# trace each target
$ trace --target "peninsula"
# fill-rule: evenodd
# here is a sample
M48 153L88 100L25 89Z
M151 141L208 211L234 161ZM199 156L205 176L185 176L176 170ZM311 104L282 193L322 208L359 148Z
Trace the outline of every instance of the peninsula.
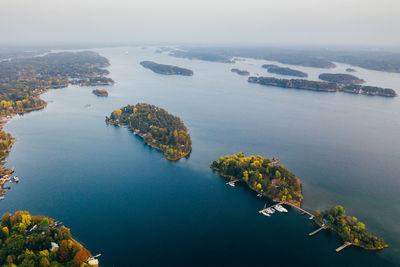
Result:
M234 69L231 69L231 72L237 73L239 75L247 76L251 74L247 71L245 70L240 70L236 68L232 68Z
M0 262L1 266L91 266L87 263L92 259L91 253L80 244L72 238L69 228L61 226L62 222L57 222L53 219L42 216L32 216L26 211L18 211L13 215L6 213L1 217L0 234Z
M279 79L271 77L256 77L252 76L248 78L248 83L257 83L263 85L273 86L285 88L296 89L300 89L316 91L327 92L342 92L374 96L379 96L394 97L398 95L393 89L376 87L371 86L351 85L346 85L329 82L314 81L302 79Z
M343 207L339 205L327 210L322 212L318 210L316 211L315 220L317 224L327 226L330 230L334 231L346 242L352 245L361 247L367 250L380 250L389 246L383 242L385 241L382 238L374 236L366 230L365 224L361 222L355 217L347 216Z
M213 161L210 167L217 172L223 177L229 178L233 180L238 180L243 181L253 190L269 198L274 201L285 201L297 206L299 207L303 198L302 193L302 186L299 178L298 178L286 168L278 163L276 159L271 160L260 156L252 156L246 157L242 152L237 154L220 157L218 161Z
M337 83L346 84L360 84L365 83L365 81L353 75L347 74L337 74L327 73L323 73L319 75L319 79L323 80L324 81Z
M169 75L175 75L192 76L194 71L187 69L171 65L168 65L160 64L150 61L143 61L139 63L144 67L149 69L156 73L160 74Z
M281 67L280 67L276 65L269 64L265 64L261 67L267 69L268 72L271 73L282 75L292 76L297 77L308 77L308 74L301 71L289 68Z
M108 96L108 92L104 89L96 89L92 91L92 93L98 96L106 97Z
M155 106L144 103L139 103L135 105L129 105L116 110L111 113L110 117L106 117L106 123L117 125L127 125L135 134L139 136L150 146L163 152L168 160L175 161L190 154L191 150L191 139L186 127L179 117L173 116L163 109Z

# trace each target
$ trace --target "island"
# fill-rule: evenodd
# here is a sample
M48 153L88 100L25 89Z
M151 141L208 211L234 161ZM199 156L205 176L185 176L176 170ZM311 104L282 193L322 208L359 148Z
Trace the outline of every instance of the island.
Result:
M358 246L364 249L371 250L380 250L389 246L383 242L385 241L382 238L374 236L366 230L365 224L361 222L355 217L347 216L343 207L339 205L327 210L322 212L316 209L316 214L314 219L318 225L322 225L337 233L346 243L348 245Z
M353 75L347 74L337 74L327 73L323 73L319 75L319 79L330 82L345 84L360 84L365 83L365 81Z
M299 77L308 77L308 74L298 70L296 70L289 68L280 67L275 65L269 64L266 64L262 65L262 68L266 68L268 72L276 74L283 75Z
M351 68L346 68L347 73L348 72L352 72L351 73L357 72L355 69Z
M5 189L10 187L4 187L5 183L10 181L13 170L4 167L4 160L8 155L10 149L15 140L10 134L4 132L2 125L13 116L17 114L21 114L45 108L47 103L39 97L41 94L52 88L61 88L66 87L70 84L87 85L112 84L113 80L105 76L109 74L105 67L109 66L109 61L97 53L89 51L84 51L80 52L68 52L40 54L16 56L8 60L0 62L0 117L4 118L0 124L0 181L1 189L0 194L5 194ZM5 199L1 195L0 199Z
M194 71L187 69L171 65L168 65L160 64L150 61L143 61L139 63L144 67L149 69L156 73L166 75L175 75L192 76Z
M285 167L279 164L278 160L273 158L272 160L259 156L251 156L247 157L241 152L236 154L220 157L217 161L213 161L210 167L217 172L223 177L233 180L243 181L253 190L264 196L276 202L283 201L292 204L299 207L303 198L302 193L302 186L299 178L298 178Z
M125 125L145 141L145 143L154 148L163 152L167 159L173 161L177 160L190 154L191 150L191 139L186 127L179 117L173 116L163 109L155 106L144 103L139 103L135 105L129 105L116 110L111 113L110 117L106 117L106 123L117 125Z
M236 68L232 68L234 69L231 69L231 72L237 73L239 75L247 76L251 74L247 71L245 70L240 70Z
M257 83L262 85L273 86L284 88L296 89L300 89L324 92L341 92L374 96L394 97L398 95L393 89L376 87L371 86L351 85L346 85L329 82L314 81L302 79L279 79L272 77L256 77L252 76L248 78L248 83Z
M208 51L197 51L190 49L190 51L184 50L174 50L169 53L169 57L170 56L181 58L186 58L192 60L199 60L215 62L226 63L235 63L235 61L232 56L228 56L218 53L219 52L216 53Z
M104 89L96 89L92 91L92 93L98 96L106 97L108 96L108 92Z
M71 237L70 229L60 225L63 224L50 218L43 216L32 216L26 211L18 211L13 215L7 212L1 217L0 234L0 262L1 266L98 266L97 260L91 257L91 253Z
M309 234L311 236L323 229L329 229L337 233L345 242L342 246L336 249L337 252L348 246L353 245L369 250L379 250L388 247L382 238L373 235L367 231L365 225L355 217L346 216L343 206L337 206L329 210L323 212L316 210L315 215L301 208L302 197L302 185L299 179L285 167L281 165L279 160L275 158L270 159L259 156L251 156L247 157L241 152L236 154L220 157L217 161L213 161L210 168L218 172L221 176L230 180L229 184L233 186L235 182L245 182L253 191L257 192L259 197L267 197L277 204L271 206L280 212L287 212L287 209L282 208L282 204L290 206L309 216L321 228ZM274 211L269 208L264 208L260 213L266 216L270 216Z

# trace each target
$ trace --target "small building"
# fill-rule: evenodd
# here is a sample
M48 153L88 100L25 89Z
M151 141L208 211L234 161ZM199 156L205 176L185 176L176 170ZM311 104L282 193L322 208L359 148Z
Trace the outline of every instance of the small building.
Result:
M273 185L277 185L278 180L276 179L272 179L272 181L271 181Z
M53 242L51 242L51 249L50 250L51 252L55 249L59 247L59 245L57 243Z

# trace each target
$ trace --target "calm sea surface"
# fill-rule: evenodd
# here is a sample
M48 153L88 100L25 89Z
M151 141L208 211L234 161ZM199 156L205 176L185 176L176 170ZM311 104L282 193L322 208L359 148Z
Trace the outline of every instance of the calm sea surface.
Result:
M268 61L247 59L234 64L227 64L174 58L154 52L155 48L124 48L94 49L110 60L110 75L117 83L108 88L109 98L100 98L92 94L93 87L75 87L51 90L41 97L50 103L45 109L13 118L5 127L17 140L7 160L7 167L14 167L22 182L13 186L0 205L0 212L26 210L35 215L45 215L62 221L93 254L102 253L100 260L102 266L237 266L250 265L389 266L400 266L400 98L371 97L340 93L321 93L248 84L247 78L230 72L233 67L248 70L252 73L267 74L260 66ZM304 207L311 209L325 209L337 204L343 205L349 215L357 216L375 234L383 237L391 247L381 252L368 252L351 246L339 253L334 252L342 243L335 233L324 231L311 238L307 234L316 228L310 219L293 210L286 214L275 214L268 218L257 213L268 201L258 198L245 186L228 187L223 179L209 169L209 164L220 156L240 152L268 157L278 156L283 164L301 178L304 190ZM169 163L161 153L150 148L125 128L106 125L103 120L116 108L145 101L163 108L183 119L192 136L193 150L189 158ZM158 75L138 65L143 59L186 67L194 71L194 77ZM400 75L357 68L355 75L374 85L400 89ZM313 80L322 72L342 73L347 65L338 64L338 68L329 70L294 67L308 73Z

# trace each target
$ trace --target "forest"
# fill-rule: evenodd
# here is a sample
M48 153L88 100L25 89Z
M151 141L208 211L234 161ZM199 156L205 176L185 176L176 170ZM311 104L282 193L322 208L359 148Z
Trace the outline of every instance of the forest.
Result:
M265 64L261 66L263 67L261 68L266 68L268 72L276 74L283 75L299 77L308 77L308 74L301 71L289 68L276 66L276 65L269 64Z
M331 82L346 84L361 84L365 82L365 81L353 75L348 74L332 73L323 73L319 75L319 79L326 81Z
M354 245L359 246L365 249L375 250L379 250L389 246L385 244L383 239L375 236L368 232L366 228L364 223L360 222L357 218L346 215L344 208L339 205L327 210L322 212L317 209L315 219L319 224L325 223L329 228L338 233L338 234L344 241L352 243Z
M8 61L0 62L0 115L3 116L15 114L42 108L45 106L45 102L38 97L41 93L50 88L59 88L68 86L68 84L94 85L105 84L113 84L112 79L105 77L109 72L103 68L110 64L107 59L94 52L85 51L76 53L70 52L52 53L41 56L26 58L18 58Z
M42 216L32 216L26 211L18 211L13 215L7 212L2 216L0 228L0 262L1 266L12 266L29 267L38 266L42 267L73 266L89 266L86 262L91 255L89 251L73 239L69 229L56 223L53 219Z
M106 122L118 125L127 125L136 134L140 136L146 143L154 148L163 152L168 160L177 160L187 155L191 152L191 139L186 127L183 123L180 118L170 114L164 109L144 103L139 103L135 105L129 105L116 110L111 113L110 117L106 117Z
M376 96L394 97L398 95L393 89L376 87L371 86L351 85L346 85L330 82L313 81L309 80L301 79L280 79L272 77L256 77L252 76L248 78L248 83L257 83L263 85L277 86L278 87L296 89L301 89L317 91L328 92L341 92L358 94Z
M194 71L187 69L171 65L159 64L155 62L149 61L143 61L139 63L145 68L147 68L158 74L171 75L175 75L192 76Z
M298 178L285 167L275 162L277 161L259 156L252 156L246 157L243 152L232 155L229 155L221 157L217 161L213 161L210 167L214 170L220 173L221 176L233 179L238 179L247 183L250 188L275 201L285 201L300 206L303 198L302 193L302 187L300 179Z

